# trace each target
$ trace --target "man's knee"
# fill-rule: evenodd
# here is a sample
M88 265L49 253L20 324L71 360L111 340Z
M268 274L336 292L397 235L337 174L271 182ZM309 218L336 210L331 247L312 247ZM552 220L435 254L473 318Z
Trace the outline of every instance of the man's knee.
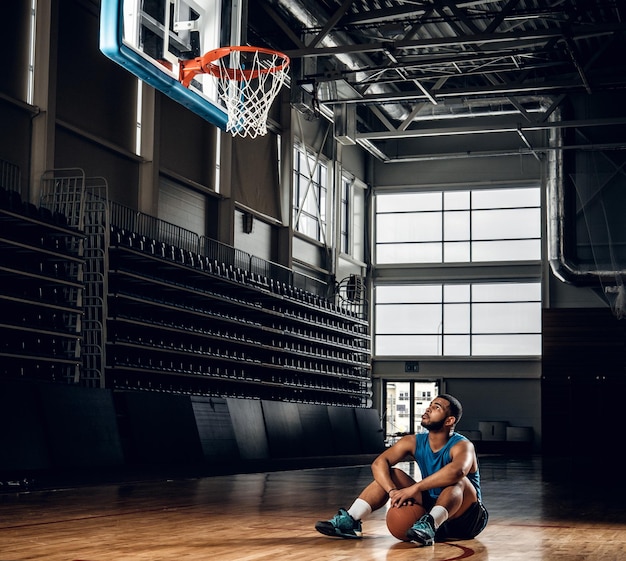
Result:
M469 509L474 504L478 502L477 492L475 488L467 478L464 478L456 484L454 491L460 499L458 505L458 507L454 513L455 518L461 515Z
M392 479L398 488L403 488L408 487L414 484L415 482L407 473L402 470L398 468L393 467L391 470L391 475Z

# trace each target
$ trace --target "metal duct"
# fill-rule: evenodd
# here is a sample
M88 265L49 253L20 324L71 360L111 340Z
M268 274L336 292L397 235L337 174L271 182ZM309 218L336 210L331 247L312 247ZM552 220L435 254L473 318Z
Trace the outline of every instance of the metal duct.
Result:
M547 186L547 211L548 216L547 229L547 243L548 261L554 275L563 282L577 286L584 286L599 285L600 283L615 284L616 276L626 274L626 271L602 270L584 267L579 263L572 262L567 256L576 252L568 251L570 242L567 237L567 228L575 228L575 224L568 223L565 210L564 151L562 133L561 129L553 128L550 134L550 145L553 149L549 153L546 165L548 175ZM560 111L555 111L550 120L558 121L560 117Z

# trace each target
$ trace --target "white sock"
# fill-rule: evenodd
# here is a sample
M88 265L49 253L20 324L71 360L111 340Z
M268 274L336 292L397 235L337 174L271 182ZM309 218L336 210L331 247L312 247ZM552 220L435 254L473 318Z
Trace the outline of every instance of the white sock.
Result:
M431 510L429 514L433 517L434 523L434 530L438 529L448 518L449 514L447 510L443 506L435 505Z
M362 520L366 518L372 511L372 507L365 501L359 498L357 498L347 512L351 515L354 520Z

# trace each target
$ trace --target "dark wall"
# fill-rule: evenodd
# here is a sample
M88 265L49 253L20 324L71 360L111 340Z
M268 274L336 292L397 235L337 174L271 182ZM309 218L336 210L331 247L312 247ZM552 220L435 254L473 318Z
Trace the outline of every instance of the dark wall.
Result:
M216 470L234 472L271 468L273 460L278 460L280 468L289 467L279 460L291 460L293 467L304 467L325 458L327 462L342 462L349 456L376 454L384 448L382 432L376 411L318 405L229 398L225 399L152 392L127 392L85 388L53 383L0 380L0 426L11 429L0 431L0 479L25 476L35 473L65 473L64 478L79 473L81 478L106 472L117 473L126 469L194 469L204 471Z
M2 6L3 20L11 25L5 25L0 36L0 45L5 55L3 63L3 70L0 74L0 91L16 99L21 99L25 97L26 83L26 77L28 66L28 47L26 39L29 35L30 2L10 2Z
M19 191L25 201L29 197L28 186L29 182L30 148L33 115L24 108L18 107L0 99L0 160L7 162L20 169Z
M545 310L543 314L543 362L542 385L543 451L545 456L570 456L599 465L612 465L616 454L615 435L620 432L623 421L623 402L626 391L626 323L616 318L609 309L576 308Z
M128 72L102 55L99 49L99 12L81 2L63 1L59 3L58 49L56 61L57 69L56 92L56 114L59 121L79 127L83 131L106 140L128 151L133 151L136 125L135 113L137 85L136 79ZM76 159L72 166L88 167ZM98 175L89 170L87 175Z
M0 425L3 429L0 433L0 472L13 473L72 468L102 468L120 466L124 461L120 443L115 411L111 392L50 383L11 381L1 380L0 385Z

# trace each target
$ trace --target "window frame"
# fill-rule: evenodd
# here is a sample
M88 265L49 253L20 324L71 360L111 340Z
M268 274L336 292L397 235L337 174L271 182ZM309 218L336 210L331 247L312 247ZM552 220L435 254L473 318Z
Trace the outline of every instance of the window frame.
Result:
M331 194L332 176L332 167L329 160L320 153L316 154L306 146L299 142L295 142L293 157L293 185L292 208L293 231L325 245L328 238L329 219L329 203ZM314 236L306 224L312 225L315 230ZM313 204L308 198L313 197ZM304 216L305 222L300 222Z
M374 194L375 198L372 213L375 224L371 235L374 255L373 272L372 319L373 353L376 360L408 360L423 359L444 361L457 360L536 360L541 358L541 309L543 305L542 265L543 249L542 241L545 230L543 211L544 202L541 186L538 182L508 183L498 185L459 185L443 188L435 186L422 189L391 187L378 188ZM435 234L441 236L438 242L442 247L446 241L443 235L443 224L445 217L444 196L455 204L449 208L455 210L464 203L463 197L475 192L480 194L474 207L479 211L496 206L488 192L494 190L504 191L496 199L504 209L534 207L535 217L530 233L539 246L534 252L532 259L519 259L513 254L509 260L444 262L442 249L441 260L427 261L417 260L379 263L376 255L378 241L376 219L381 195L395 194L409 196L404 200L389 200L385 210L422 211L420 198L410 199L411 193L426 194L424 207L441 213L441 229ZM411 311L398 309L396 316L389 310L388 318L395 317L393 324L381 311L377 289L382 286L435 285L442 287L437 305L440 312L430 310L433 315L422 324L432 328L437 314L444 320L444 306L451 310L456 305L443 300L443 286L470 286L484 284L501 285L515 283L532 283L534 292L530 296L530 307L526 303L507 303L500 308L530 310L528 315L507 315L508 311L496 310L500 322L510 326L502 337L486 333L487 343L500 340L500 345L480 347L482 335L473 315L482 305L468 299L465 310L458 306L454 311L457 331L465 329L459 338L441 323L441 333L429 332L430 341L418 341L420 326L416 323L411 338L400 332L397 342L386 344L382 340L392 335L391 330L413 329ZM533 189L528 197L520 190ZM521 332L527 330L529 335L518 334L518 326ZM436 338L440 338L440 350L436 346ZM450 347L450 343L459 343L458 347ZM470 340L471 344L464 342L463 336ZM389 325L381 325L380 321L387 321ZM445 322L450 326L450 315ZM449 340L443 345L444 336Z
M523 279L515 282L483 279L460 282L437 281L421 282L416 281L399 283L395 282L376 283L373 304L374 309L373 342L375 358L391 357L395 358L410 356L474 359L496 358L535 358L541 356L541 279ZM480 331L474 320L475 308L487 303L502 306L510 305L511 309L520 304L529 304L538 306L537 315L534 319L538 326L536 331L522 331L506 330ZM421 329L422 324L418 324L418 328L413 331L380 332L378 323L382 315L380 306L393 306L400 307L411 306L417 309L426 305L433 310L439 310L437 329L428 331ZM538 352L514 353L484 353L476 351L477 339L491 337L492 343L507 337L525 337L539 337L538 347L532 347ZM475 295L475 287L494 285L507 286L527 285L538 291L538 297L534 299L496 299L488 302ZM439 299L432 297L425 301L414 301L379 302L378 287L394 288L401 287L414 287L431 288L434 296L439 290ZM436 352L422 353L390 353L384 354L380 353L381 338L402 337L413 340L412 349L421 339L424 347L431 347L435 340ZM468 328L464 331L446 330L446 312L455 306L466 306L468 316ZM448 286L469 287L467 299L446 300L445 293ZM466 337L469 353L447 353L448 344L455 338ZM399 314L393 314L395 325L402 324L402 319Z
M362 181L348 171L343 170L336 173L340 178L337 190L336 217L335 221L337 225L336 244L339 253L347 257L353 262L365 265L365 253L367 229L366 225L367 217L366 201L368 188L367 184Z
M375 266L434 265L473 265L493 262L498 264L519 261L537 262L541 260L541 228L542 212L541 187L537 184L510 186L469 187L451 190L441 189L432 189L409 192L379 191L375 195L373 244L374 250L373 260ZM477 231L480 224L484 227L488 222L478 222L477 218L488 213L493 217L497 213L520 213L531 210L539 231L537 235L515 237L505 236L486 239L480 236ZM531 189L536 199L536 204L485 206L474 201L487 192L519 192ZM381 241L381 223L386 220L396 224L400 219L412 224L426 223L420 235L416 226L412 235L423 239L414 239ZM413 194L422 197L431 207L421 209L408 207L392 210L380 210L381 198L389 195L409 197ZM450 226L454 221L449 217L467 214L466 237L462 239L449 234ZM492 253L499 243L501 255L517 255L524 251L524 257L515 259L499 258L479 258L478 248L490 246ZM381 251L386 247L414 256L416 251L423 253L423 257L415 259L405 258L381 260ZM447 199L448 194L467 195L468 203L462 207L448 206ZM453 246L460 247L464 245L467 258L447 258ZM508 220L508 224L515 224L514 220Z

